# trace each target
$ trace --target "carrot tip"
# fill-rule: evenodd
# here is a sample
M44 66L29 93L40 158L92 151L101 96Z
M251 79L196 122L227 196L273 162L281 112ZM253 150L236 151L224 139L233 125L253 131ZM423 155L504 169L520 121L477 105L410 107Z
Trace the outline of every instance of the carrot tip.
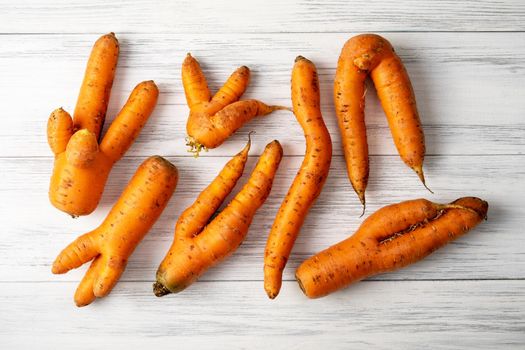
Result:
M423 185L431 194L435 194L434 193L426 184L424 173L422 167L423 166L415 166L411 168L415 171Z
M162 283L156 282L153 285L153 292L157 297L161 297L171 293L171 291L165 287Z
M359 215L360 219L364 214L366 209L366 205L365 192L363 191L356 191L357 194L360 201L362 205L362 212L360 216Z
M272 111L281 110L285 110L289 111L293 113L293 109L290 107L281 106L277 105L272 105L270 106L269 106Z
M363 203L362 208L362 212L360 216L358 217L360 218L364 216L366 209L366 205L363 201L362 205Z
M194 158L198 158L201 151L204 150L206 153L208 150L208 148L196 141L193 137L189 136L187 136L185 140L186 140L186 146L188 146L189 147L188 152L193 154Z

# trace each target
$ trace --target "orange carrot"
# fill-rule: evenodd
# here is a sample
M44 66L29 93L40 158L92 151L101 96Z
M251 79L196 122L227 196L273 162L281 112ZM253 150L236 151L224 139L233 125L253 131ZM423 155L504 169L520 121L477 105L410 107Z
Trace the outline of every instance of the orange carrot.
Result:
M153 289L156 296L161 296L182 291L194 282L211 267L216 265L234 252L244 240L256 211L263 204L270 193L274 177L282 156L282 148L278 141L273 141L267 145L248 181L228 205L214 219L210 219L217 211L226 197L230 193L241 176L247 159L250 143L230 161L226 165L210 185L202 191L194 203L181 214L176 225L174 241L166 256L159 267Z
M153 81L145 81L136 86L126 103L113 122L99 145L100 132L102 128L118 53L118 44L113 33L101 37L96 43L90 58L73 121L70 115L61 108L54 111L48 119L48 142L55 156L55 162L50 184L49 197L52 204L57 208L73 216L87 215L96 208L101 197L108 176L114 163L121 158L136 138L151 114L156 104L159 92L157 87Z
M209 149L218 147L239 128L254 117L266 115L276 110L288 108L277 106L269 106L257 100L250 100L238 101L247 88L250 77L250 69L245 66L238 68L228 79L218 92L212 98L208 88L206 79L197 60L188 53L182 65L182 79L187 102L190 112L187 123L188 143L191 152L197 156L202 149Z
M292 100L294 113L305 134L306 142L306 153L301 166L277 214L267 241L264 260L264 287L269 297L273 299L278 295L282 281L282 274L295 241L302 225L310 208L321 192L329 171L332 153L331 139L322 117L320 109L320 99L318 79L315 64L300 55L296 59L292 74Z
M129 257L137 246L153 225L161 214L175 190L178 179L178 174L175 166L160 156L153 156L143 162L102 224L94 230L79 237L60 253L53 264L52 270L53 274L61 274L78 267L89 261L93 260L92 264L77 289L74 300L78 307L90 304L96 297L104 297L110 292L119 279L125 268Z
M109 33L99 38L95 44L90 55L74 113L74 130L86 129L95 134L96 138L98 139L104 123L111 90L115 74L119 53L119 43L114 33Z
M415 171L425 186L425 180L422 167L425 153L424 136L416 106L416 102L410 79L402 62L389 42L380 36L373 34L362 34L354 37L347 41L340 55L334 83L334 99L343 146L349 179L363 206L363 213L365 204L365 192L368 181L369 167L367 137L364 117L365 83L366 78L370 73L387 118L396 147L403 161Z
M448 204L438 204L422 199L408 201L384 207L368 217L353 236L319 253L303 262L296 271L296 278L303 292L310 298L321 297L345 287L350 284L376 274L396 270L423 259L434 251L467 232L486 218L488 203L476 197L465 197Z

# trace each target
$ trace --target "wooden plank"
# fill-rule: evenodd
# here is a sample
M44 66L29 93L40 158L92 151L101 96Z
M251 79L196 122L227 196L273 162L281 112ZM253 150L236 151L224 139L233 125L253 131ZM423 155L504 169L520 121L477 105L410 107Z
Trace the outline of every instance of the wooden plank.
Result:
M298 0L289 1L269 0L257 0L247 3L241 0L215 2L205 1L168 1L152 3L144 0L122 2L114 0L109 1L93 0L88 3L81 0L68 1L62 0L47 1L43 3L36 0L19 1L1 1L0 11L6 19L17 18L0 22L0 33L29 33L40 32L57 33L77 33L107 31L167 33L201 33L264 32L268 33L295 32L399 31L513 31L525 29L525 4L519 0L495 1L491 0L437 1L426 0L422 1L410 0L373 2L360 0L356 1L320 1Z
M374 278L387 280L525 278L525 255L519 229L525 210L521 203L523 199L525 163L508 156L479 156L427 157L427 179L437 195L430 195L398 157L372 156L367 215L382 206L411 198L424 197L437 201L447 202L462 196L477 195L490 202L489 219L469 234L434 254L424 261L400 272ZM79 280L86 270L80 269L61 276L50 275L50 264L61 249L81 233L88 231L99 225L140 162L139 158L127 158L118 164L111 175L100 206L92 215L73 220L51 206L47 198L47 189L52 162L49 158L0 159L0 167L5 172L0 187L1 197L0 210L5 228L0 245L0 281L50 281ZM334 157L329 178L321 195L306 221L294 249L285 278L290 281L298 264L316 252L350 235L363 220L359 217L361 208L349 184L342 156ZM189 205L225 164L228 158L214 157L195 159L187 157L169 157L180 168L180 181L175 194L164 214L131 258L123 280L152 281L157 267L172 241L173 229L178 215ZM283 160L270 197L255 217L246 241L233 257L204 276L204 280L262 280L263 254L267 236L277 210L301 161L301 157L288 157ZM253 167L256 158L251 156L241 185Z
M457 281L377 282L360 283L323 299L307 300L294 282L285 282L280 296L273 301L267 299L260 282L197 283L181 294L157 299L152 295L150 283L120 282L110 296L82 309L76 309L72 302L72 296L76 287L74 283L10 283L1 285L0 302L3 306L0 316L0 343L5 348L26 348L53 349L65 347L79 349L113 347L131 348L160 347L170 343L178 348L301 349L318 349L328 344L335 349L346 349L361 346L377 349L420 349L422 344L431 348L523 349L525 342L525 281Z
M525 124L522 113L525 108L525 90L521 87L525 70L525 41L522 33L496 33L479 35L475 33L398 33L387 35L405 61L413 81L426 134L428 154L523 154L525 150ZM186 155L185 126L188 110L185 104L180 79L180 65L186 51L191 50L201 61L214 89L218 87L237 65L248 64L255 73L245 98L259 98L270 103L289 105L289 77L293 58L298 54L307 55L317 63L321 77L323 112L334 142L334 153L341 154L340 140L331 95L336 62L341 46L351 34L248 34L231 36L217 35L127 35L121 35L122 55L108 115L108 122L115 115L134 85L139 81L154 78L162 90L159 106L128 155L145 156L153 154ZM11 102L4 106L3 127L0 131L0 156L50 156L45 135L45 126L49 112L59 106L73 110L87 55L97 35L0 36L3 49L0 55L0 74L9 84L0 85L0 99ZM287 155L301 155L304 150L304 137L292 115L287 112L278 112L273 115L251 122L221 147L207 154L212 155L230 155L236 152L250 130L255 130L263 141L275 138L283 141ZM374 89L370 86L367 98L367 120L369 135L370 153L376 155L397 155L383 112L379 105Z

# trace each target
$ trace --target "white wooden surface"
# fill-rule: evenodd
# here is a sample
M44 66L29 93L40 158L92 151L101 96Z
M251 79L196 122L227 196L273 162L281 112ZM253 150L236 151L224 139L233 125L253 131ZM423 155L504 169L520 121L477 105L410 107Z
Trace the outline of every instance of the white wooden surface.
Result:
M164 346L182 348L355 348L525 348L525 244L523 238L525 181L525 2L518 0L494 1L249 1L127 1L0 1L0 99L2 106L0 136L0 216L3 228L0 243L0 349L87 348ZM359 224L360 207L346 177L331 97L333 76L339 51L347 38L364 31L381 33L390 39L405 62L413 82L427 139L426 173L435 195L428 194L397 156L384 118L372 87L367 96L367 119L371 157L368 214L386 204L423 196L436 201L448 201L464 195L478 195L490 202L489 221L424 261L399 272L374 277L328 297L313 301L305 298L293 280L293 270L303 259L349 235ZM201 61L212 87L216 89L235 67L246 63L255 73L246 96L289 106L289 76L294 57L300 53L316 62L321 78L323 112L334 141L334 160L326 187L307 219L290 259L281 295L274 301L267 300L262 287L262 259L266 236L277 209L299 165L304 147L301 133L292 116L283 111L250 123L221 147L193 160L184 150L184 127L187 114L180 79L180 63L189 50ZM72 112L90 47L100 34L116 31L122 51L111 101L108 123L139 80L154 79L162 89L159 105L135 145L112 172L100 206L92 215L73 220L49 205L46 192L53 161L44 136L48 112L60 105ZM213 270L185 292L156 299L150 291L154 273L170 243L176 218L244 142L249 130L257 130L247 174L267 141L280 139L286 152L271 195L253 222L248 238L233 257ZM99 224L144 156L161 153L180 167L181 179L176 192L164 214L130 259L126 272L110 296L80 310L75 307L71 299L84 267L59 277L50 274L50 265L57 253L75 237Z

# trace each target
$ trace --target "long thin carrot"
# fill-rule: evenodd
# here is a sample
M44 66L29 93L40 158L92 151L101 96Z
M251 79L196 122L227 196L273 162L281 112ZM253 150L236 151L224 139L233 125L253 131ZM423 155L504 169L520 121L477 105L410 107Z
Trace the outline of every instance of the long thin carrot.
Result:
M386 116L397 149L403 161L416 172L426 188L423 170L423 161L425 153L424 136L417 109L415 97L408 74L401 60L396 54L390 43L379 35L371 34L362 34L348 40L341 51L334 83L334 99L343 146L349 179L363 206L363 211L365 204L365 192L368 181L369 169L368 148L364 115L365 97L365 79L369 74L373 81Z
M197 60L188 53L182 65L182 79L187 102L190 112L187 123L188 143L191 152L197 156L202 149L209 149L218 147L239 128L254 117L266 115L276 110L288 108L278 106L269 106L257 100L249 100L239 101L248 86L250 77L250 69L245 66L239 67L228 79L216 94L212 98L204 75Z
M320 108L320 97L318 79L315 65L304 57L300 56L296 58L292 73L292 80L291 84L293 109L297 120L303 129L306 141L306 153L300 168L277 214L267 241L264 260L264 287L269 297L273 299L278 295L282 281L282 274L295 241L302 225L310 208L321 192L329 171L332 153L332 146L330 136L323 120Z
M116 70L119 53L119 43L114 33L109 33L99 38L95 43L88 61L83 81L80 90L74 114L74 130L86 129L95 134L98 140L104 123L111 90Z
M202 191L194 203L183 212L177 221L174 240L166 256L158 268L156 282L153 287L155 295L161 296L182 291L194 282L211 267L225 259L235 251L244 240L256 211L263 204L270 193L274 177L282 156L282 149L278 141L273 141L267 145L248 181L228 205L214 219L210 219L234 187L237 181L241 177L246 161L250 142L243 150L227 163L220 173L208 187Z
M422 259L449 242L464 234L481 222L487 216L488 203L476 197L465 197L448 204L438 204L422 199L407 201L384 207L368 217L353 236L319 253L303 262L296 271L296 277L303 292L310 298L321 297L345 287L350 284L373 275L399 269Z
M100 226L94 230L81 236L65 248L58 256L53 264L52 273L61 274L78 267L89 261L93 260L91 266L78 287L74 299L77 306L84 306L89 304L97 297L104 297L110 292L119 279L125 268L130 255L161 214L172 195L176 187L178 179L178 173L175 166L160 156L153 156L144 161L137 170L118 200Z
M87 215L96 208L100 199L108 176L114 163L120 159L131 145L152 113L157 101L159 92L157 87L153 81L146 81L137 85L127 101L109 128L99 145L100 133L103 124L118 54L118 43L113 33L100 37L93 48L75 112L74 121L67 112L60 108L54 111L49 117L47 131L49 144L55 156L54 168L50 183L49 196L51 203L57 208L73 216Z

